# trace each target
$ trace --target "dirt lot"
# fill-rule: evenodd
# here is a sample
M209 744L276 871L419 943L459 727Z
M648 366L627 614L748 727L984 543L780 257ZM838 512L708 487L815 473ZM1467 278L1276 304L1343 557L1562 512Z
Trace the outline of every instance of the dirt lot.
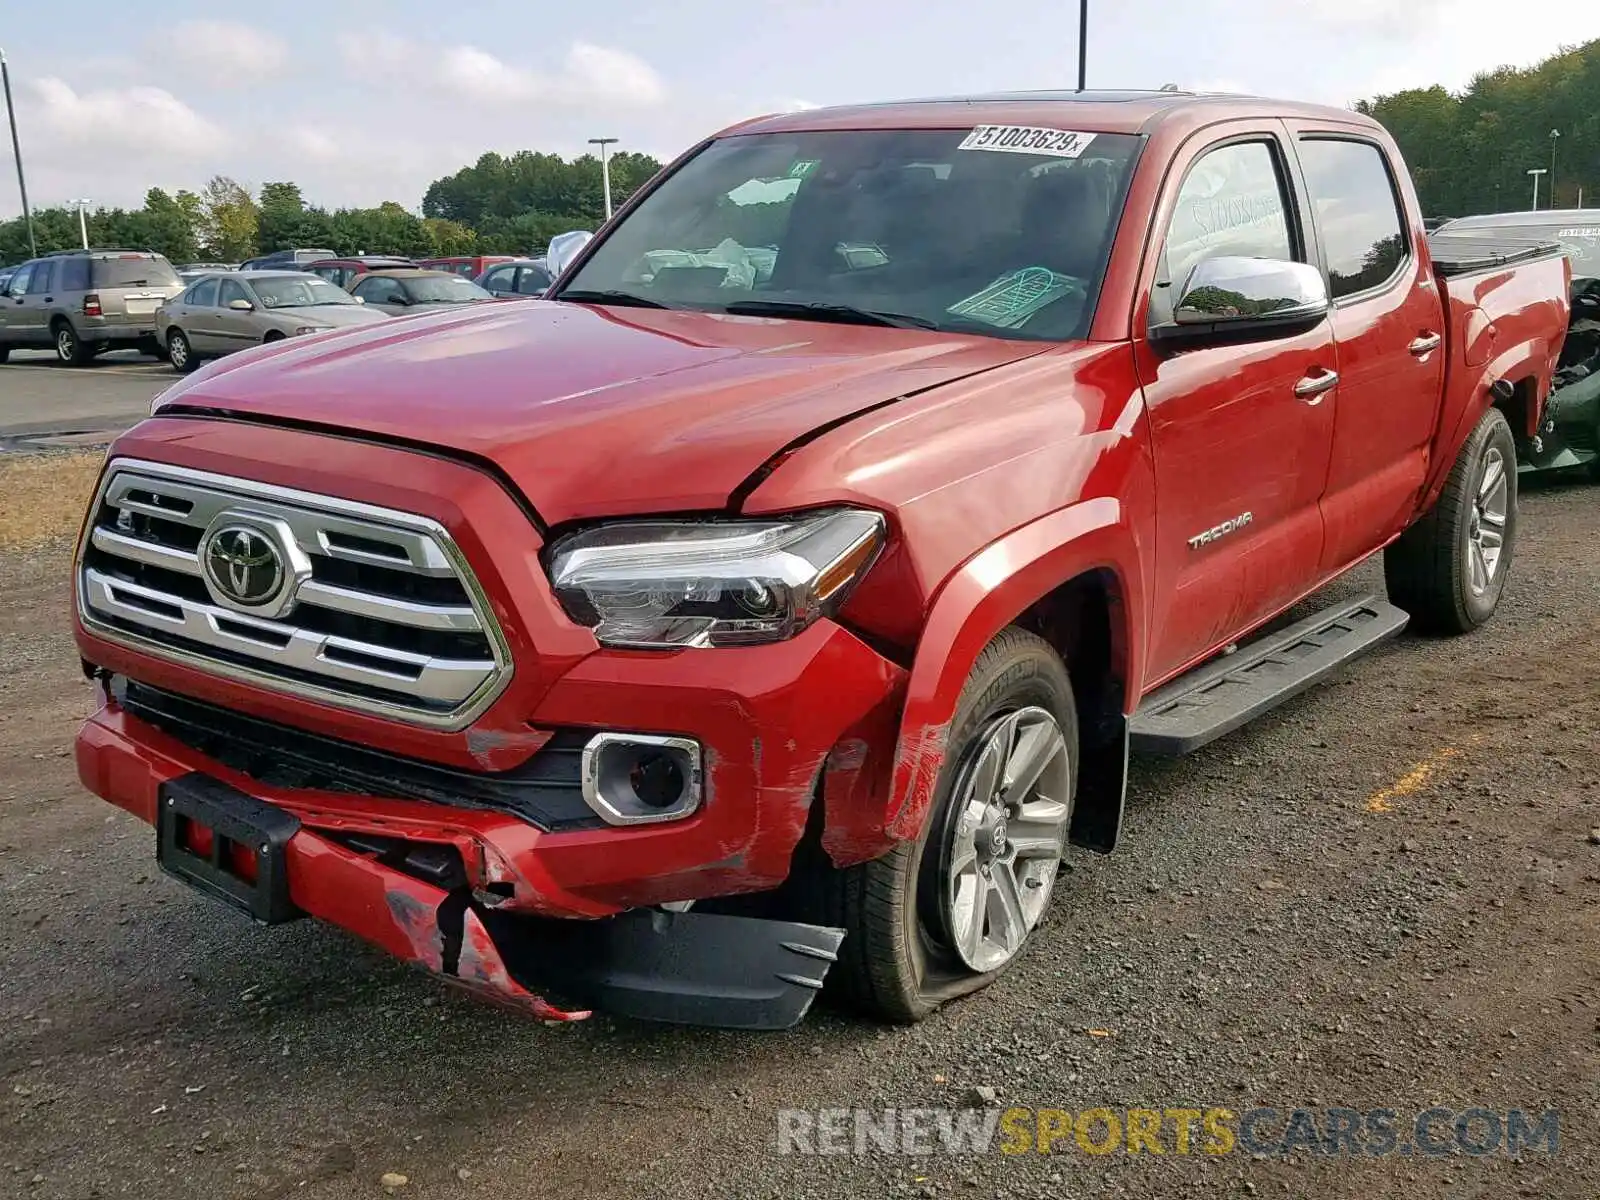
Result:
M0 1195L25 1197L381 1197L386 1171L408 1177L393 1193L410 1197L985 1196L1573 1197L1600 1196L1600 848L1588 836L1600 822L1600 488L1555 488L1524 496L1521 551L1500 617L1473 638L1439 643L1405 637L1255 725L1178 764L1136 766L1126 847L1108 860L1077 854L1038 945L999 985L913 1029L881 1029L818 1012L790 1035L747 1036L596 1021L552 1028L485 1008L310 921L262 932L157 873L151 831L82 792L68 756L74 724L91 702L66 630L66 543L90 460L0 461L0 645ZM1185 1154L1087 1155L1068 1138L1053 1155L803 1157L776 1153L778 1108L959 1105L977 1087L994 1088L999 1104L1068 1108L1391 1108L1408 1117L1428 1107L1560 1110L1559 1153L1471 1157ZM1371 566L1337 591L1377 587Z

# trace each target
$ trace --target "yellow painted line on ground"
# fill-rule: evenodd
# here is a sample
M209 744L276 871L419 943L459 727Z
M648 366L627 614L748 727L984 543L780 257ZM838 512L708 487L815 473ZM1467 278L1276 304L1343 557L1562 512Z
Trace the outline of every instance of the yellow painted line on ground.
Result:
M1370 813L1384 813L1392 811L1394 801L1412 795L1426 786L1442 766L1463 753L1465 749L1479 742L1482 735L1474 735L1465 741L1461 747L1448 746L1414 766L1391 785L1372 794L1366 801L1366 810Z

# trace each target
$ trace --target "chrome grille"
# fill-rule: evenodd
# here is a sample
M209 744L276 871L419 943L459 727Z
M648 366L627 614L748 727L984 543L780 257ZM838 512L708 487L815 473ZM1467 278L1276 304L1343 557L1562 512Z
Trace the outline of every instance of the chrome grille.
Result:
M508 648L472 572L444 527L425 517L256 482L135 460L118 460L105 472L79 554L79 612L86 626L109 640L224 676L345 707L436 727L460 728L477 716L503 689L512 672ZM267 605L245 592L246 575L230 581L228 557L211 549L220 532L257 538L245 541L279 585Z

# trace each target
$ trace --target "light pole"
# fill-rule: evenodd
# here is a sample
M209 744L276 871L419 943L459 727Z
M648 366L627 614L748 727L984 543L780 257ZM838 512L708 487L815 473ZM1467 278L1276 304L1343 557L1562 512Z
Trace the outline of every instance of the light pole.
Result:
M609 220L613 213L607 150L608 146L619 141L614 137L589 138L588 143L600 146L600 156L602 168L605 219Z
M1560 131L1553 128L1550 132L1549 136L1551 143L1551 165L1549 169L1549 186L1548 190L1550 207L1554 210L1556 202L1555 185L1556 178L1555 174L1556 154Z
M1539 183L1539 177L1548 173L1547 169L1543 168L1533 168L1527 172L1533 179L1532 211L1537 211L1538 205Z
M14 105L12 98L8 66L4 51L0 49L0 77L7 106L11 137L15 157L21 202L29 239L30 257L37 257L37 251L27 194Z
M69 202L77 206L80 226L80 233L83 247L86 251L89 247L89 241L87 233L85 212L87 205L92 202L89 198L73 199Z
M1089 0L1080 0L1080 12L1078 78L1078 92L1086 91L1086 58L1088 23L1088 6Z

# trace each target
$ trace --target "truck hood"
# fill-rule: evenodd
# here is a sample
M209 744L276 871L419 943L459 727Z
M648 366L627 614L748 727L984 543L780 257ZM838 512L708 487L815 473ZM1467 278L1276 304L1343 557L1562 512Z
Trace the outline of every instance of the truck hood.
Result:
M761 465L795 440L895 399L1041 353L1044 343L894 329L660 310L598 308L569 303L517 299L284 341L217 360L162 395L158 408L178 406L247 417L286 420L450 449L497 465L549 524L599 516L717 509Z

